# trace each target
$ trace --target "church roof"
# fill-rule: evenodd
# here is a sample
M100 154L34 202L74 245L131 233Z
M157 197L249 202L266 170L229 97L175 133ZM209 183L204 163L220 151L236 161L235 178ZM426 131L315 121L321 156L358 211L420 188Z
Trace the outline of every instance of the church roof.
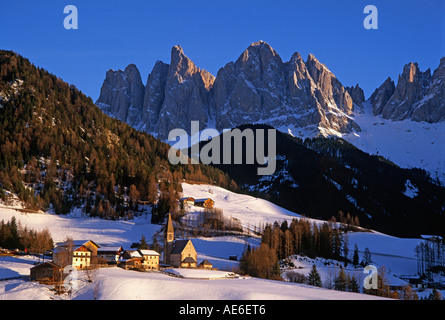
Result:
M188 239L184 239L186 240L176 240L174 243L173 247L171 251L171 254L178 254L182 253L182 252L185 248L187 244L190 240Z
M182 263L196 263L195 259L192 257L185 257L187 258L183 259Z

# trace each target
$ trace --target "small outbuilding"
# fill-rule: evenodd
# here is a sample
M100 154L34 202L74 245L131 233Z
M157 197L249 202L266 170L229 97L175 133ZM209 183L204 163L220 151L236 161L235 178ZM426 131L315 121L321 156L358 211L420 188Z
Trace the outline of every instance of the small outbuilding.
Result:
M206 259L205 259L198 265L200 268L211 269L212 269L213 265Z
M30 269L30 280L33 281L45 282L49 282L51 283L60 281L62 276L62 268L56 264L52 262L44 262L38 264Z

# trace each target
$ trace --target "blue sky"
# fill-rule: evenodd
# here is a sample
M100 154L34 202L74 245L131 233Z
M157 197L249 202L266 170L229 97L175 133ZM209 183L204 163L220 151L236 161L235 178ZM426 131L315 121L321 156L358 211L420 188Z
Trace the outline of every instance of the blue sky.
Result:
M445 1L441 0L373 0L325 1L236 0L142 1L28 0L0 0L0 49L12 50L24 56L36 65L75 85L95 101L99 95L102 82L108 69L123 69L130 63L136 64L141 73L143 84L157 59L169 63L171 47L179 44L198 67L206 69L216 76L217 71L227 63L235 60L253 42L260 40L268 42L286 62L296 50L305 58L311 52L334 73L345 86L359 84L365 91L366 98L389 76L396 81L405 64L412 61L418 63L421 70L434 69L438 66L440 58L445 55ZM64 7L71 4L78 8L78 30L67 30L63 27ZM366 30L363 26L364 15L363 10L370 3L378 8L378 30Z

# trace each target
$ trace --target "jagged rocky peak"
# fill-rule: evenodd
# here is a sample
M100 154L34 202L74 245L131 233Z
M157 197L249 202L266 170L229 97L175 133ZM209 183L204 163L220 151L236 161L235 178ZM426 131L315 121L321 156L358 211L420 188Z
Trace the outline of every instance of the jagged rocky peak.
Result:
M188 78L192 78L195 74L199 74L207 90L211 88L215 79L215 78L212 74L205 70L197 67L192 60L187 57L184 53L183 48L179 45L177 45L172 48L171 52L170 75L178 77L178 81L181 82Z
M347 92L348 92L352 99L354 103L358 106L362 107L362 104L366 101L363 89L359 87L359 86L358 82L355 86L350 87L346 87Z
M329 69L316 58L313 54L309 54L306 63L310 75L317 87L321 92L324 98L325 105L322 107L332 109L337 108L347 115L351 115L353 110L353 101L346 89Z
M431 76L430 68L422 73L417 63L410 62L405 65L396 85L388 78L373 94L370 99L374 115L381 115L384 119L399 120L410 119L416 121L424 121L433 123L445 120L445 108L444 97L445 83L444 58L442 58L438 67Z
M217 128L223 128L232 127L248 123L264 122L278 128L287 126L298 127L310 127L317 132L321 126L326 131L350 132L353 128L358 130L358 126L351 125L352 120L346 116L352 112L353 106L352 99L347 91L330 71L311 54L305 63L298 52L294 53L289 61L284 63L279 55L270 45L263 41L259 41L251 44L234 63L229 63L218 72L214 87L214 93L215 109L217 113Z
M445 56L440 61L438 68L433 73L429 86L428 86L425 94L420 101L419 101L414 105L414 109L412 115L412 120L417 121L425 121L430 123L434 123L442 121L445 121Z
M142 110L145 89L141 79L140 72L134 64L130 64L123 70L119 70L115 71L110 69L106 73L106 77L101 88L100 95L96 103L104 112L111 115L124 122L132 123L137 119L138 115Z
M235 63L242 67L246 64L252 62L263 65L268 65L272 59L276 59L282 64L281 59L276 51L267 43L263 41L259 41L251 44L240 56Z
M393 94L395 90L395 84L393 80L389 77L383 82L383 83L380 87L375 90L369 99L370 102L372 106L372 111L374 115L378 115L381 114L383 109Z
M214 85L215 78L212 74L205 70L197 67L185 54L181 46L174 46L171 51L171 61L169 65L164 88L162 105L156 104L152 106L149 102L146 106L148 112L153 114L158 113L157 119L150 120L151 126L146 130L165 140L171 130L177 128L188 130L189 132L191 120L195 120L200 122L201 130L207 124L210 107L210 91ZM151 112L154 108L155 112Z
M144 97L143 110L141 117L143 124L145 130L149 132L155 125L159 116L160 111L165 98L165 90L167 77L170 65L159 60L155 64L151 72L149 73L146 84Z

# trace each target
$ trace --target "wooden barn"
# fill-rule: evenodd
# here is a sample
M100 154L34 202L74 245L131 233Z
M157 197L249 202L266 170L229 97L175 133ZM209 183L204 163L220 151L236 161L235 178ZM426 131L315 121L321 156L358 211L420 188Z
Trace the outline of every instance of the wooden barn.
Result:
M62 268L54 263L52 262L44 262L35 266L30 269L30 280L32 281L47 282L51 283L60 281L62 273Z
M125 250L122 254L120 259L118 263L118 266L126 270L133 269L141 269L143 266L144 257L142 255L138 250Z

